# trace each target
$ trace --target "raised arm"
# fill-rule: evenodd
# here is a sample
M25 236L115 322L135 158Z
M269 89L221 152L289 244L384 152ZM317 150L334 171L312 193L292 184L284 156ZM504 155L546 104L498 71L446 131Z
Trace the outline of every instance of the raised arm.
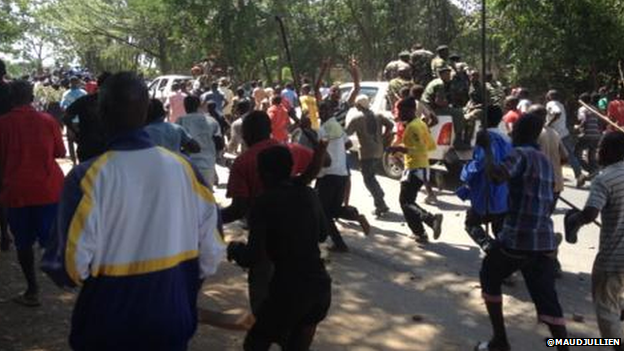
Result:
M358 96L361 88L360 85L360 75L357 62L354 58L349 63L351 75L353 80L353 88L347 100L347 104L350 106L354 105L356 97Z
M330 61L331 60L327 59L323 61L323 62L320 69L319 74L316 81L314 85L314 89L315 97L317 101L321 101L322 100L322 96L320 92L320 88L323 78L327 71L330 65Z

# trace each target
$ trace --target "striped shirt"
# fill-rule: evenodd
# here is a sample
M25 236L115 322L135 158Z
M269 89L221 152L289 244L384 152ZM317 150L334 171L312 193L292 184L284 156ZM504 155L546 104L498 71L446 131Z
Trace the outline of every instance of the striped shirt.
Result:
M555 250L556 246L551 215L554 202L554 174L552 165L545 155L534 146L516 146L505 159L501 166L509 176L509 211L505 219L503 229L499 235L499 239L505 248L526 251L550 251Z
M583 137L598 140L602 134L600 128L600 123L597 116L592 112L584 106L581 106L578 111L578 119L580 123L581 133Z
M605 272L624 273L624 181L624 162L618 162L607 167L593 180L589 197L585 207L592 207L601 210L602 227L600 233L600 238L599 251L595 260L594 269Z

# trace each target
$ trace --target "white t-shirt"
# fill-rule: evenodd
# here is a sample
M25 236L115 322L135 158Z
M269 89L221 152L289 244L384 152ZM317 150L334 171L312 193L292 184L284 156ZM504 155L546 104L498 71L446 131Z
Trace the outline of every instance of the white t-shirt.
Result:
M565 108L560 102L556 101L551 101L546 104L547 116L547 125L555 116L559 114L559 117L551 126L559 135L562 139L569 135L569 132L567 126L567 117L566 113Z
M523 100L520 100L517 106L517 109L522 113L526 113L532 104L530 100L526 99L521 99Z
M328 175L349 176L347 165L345 144L347 141L347 136L340 124L333 117L321 125L319 132L319 140L328 140L327 152L331 158L331 166L322 169L319 174L319 178Z

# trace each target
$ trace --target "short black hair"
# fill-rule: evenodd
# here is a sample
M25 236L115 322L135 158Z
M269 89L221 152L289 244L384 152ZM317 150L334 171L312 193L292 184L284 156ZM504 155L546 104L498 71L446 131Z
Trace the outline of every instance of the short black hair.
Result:
M149 102L148 110L147 123L150 123L163 120L165 119L166 113L162 102L158 99L150 99L150 104Z
M411 117L412 119L415 117L413 112L409 118L406 114L411 111L415 111L416 107L416 100L412 97L408 97L399 101L398 105L397 105L399 113L399 118L404 121L409 121Z
M601 140L599 150L599 161L602 166L607 166L624 160L624 133L619 131L610 132L605 134Z
M32 103L34 98L33 89L33 85L29 81L25 80L16 80L10 83L10 97L12 101L12 105L15 106L26 105Z
M274 146L260 152L257 159L258 170L261 178L265 186L269 186L280 183L289 179L291 175L294 162L290 150L284 146Z
M192 95L189 95L184 98L184 103L185 111L188 113L193 113L197 111L201 103L200 98L196 96Z
M267 113L263 111L253 111L246 116L243 120L242 129L243 138L245 142L249 147L259 142L270 138L271 132L271 122Z
M488 128L492 128L497 127L500 123L502 119L503 115L503 111L502 110L499 106L495 105L488 105L487 110L487 120Z
M242 115L250 111L251 109L251 103L249 100L245 99L239 101L236 106L236 112Z
M99 90L98 97L99 110L103 121L110 135L142 127L145 123L149 102L149 94L145 81L132 72L119 72L109 77Z
M543 129L545 120L541 117L536 114L532 113L527 113L522 115L520 119L515 123L512 131L512 135L513 145L537 144L537 140Z
M274 96L271 100L271 102L273 105L277 105L281 104L282 100L282 97L278 95Z

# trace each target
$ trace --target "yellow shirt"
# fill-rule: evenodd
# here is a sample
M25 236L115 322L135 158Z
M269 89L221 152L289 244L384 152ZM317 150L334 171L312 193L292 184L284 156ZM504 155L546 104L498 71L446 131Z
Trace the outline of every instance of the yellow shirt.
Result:
M318 130L320 126L319 119L318 108L316 98L310 95L304 95L300 97L300 101L302 112L308 111L308 114L311 121L311 126L313 130Z
M404 155L406 169L429 168L429 162L428 153L436 149L436 146L427 126L420 118L414 118L407 126L404 132L403 141L403 145L409 151Z

